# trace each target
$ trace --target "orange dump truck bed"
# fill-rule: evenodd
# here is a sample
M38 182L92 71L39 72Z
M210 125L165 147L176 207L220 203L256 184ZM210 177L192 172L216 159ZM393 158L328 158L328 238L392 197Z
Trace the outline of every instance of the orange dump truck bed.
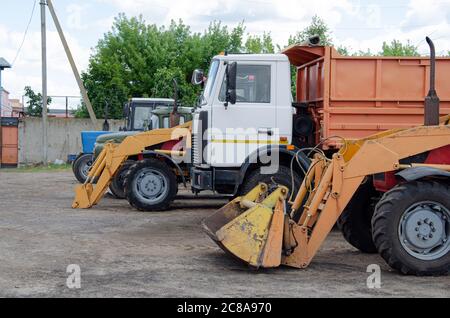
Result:
M284 52L289 58L291 63L297 67L297 103L306 108L316 124L316 131L313 139L317 143L333 136L338 136L350 139L365 137L378 132L394 128L412 127L423 123L425 97L428 93L430 78L430 60L426 57L351 57L341 56L333 47L315 47L294 46L287 48ZM436 78L437 92L441 101L441 111L442 115L450 114L450 58L437 58ZM325 142L326 146L333 147L333 142Z

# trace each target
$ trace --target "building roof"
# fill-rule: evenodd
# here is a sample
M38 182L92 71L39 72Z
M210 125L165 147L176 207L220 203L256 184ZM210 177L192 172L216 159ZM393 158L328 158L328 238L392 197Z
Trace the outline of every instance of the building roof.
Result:
M0 57L0 69L2 70L7 68L11 68L12 66L2 57Z

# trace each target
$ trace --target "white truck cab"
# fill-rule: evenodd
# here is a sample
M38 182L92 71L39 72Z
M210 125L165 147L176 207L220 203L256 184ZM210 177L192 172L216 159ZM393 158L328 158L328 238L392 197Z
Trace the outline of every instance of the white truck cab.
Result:
M217 55L212 61L206 83L201 71L194 72L193 83L199 84L205 82L203 94L200 99L200 104L194 115L192 157L193 167L191 174L193 191L211 190L223 193L236 194L242 186L242 182L249 177L249 173L264 174L260 168L270 166L274 168L266 174L272 177L279 172L280 155L289 153L287 162L281 162L289 169L295 150L290 146L292 139L292 119L295 111L292 105L290 62L285 54L245 55ZM262 155L265 159L261 160Z

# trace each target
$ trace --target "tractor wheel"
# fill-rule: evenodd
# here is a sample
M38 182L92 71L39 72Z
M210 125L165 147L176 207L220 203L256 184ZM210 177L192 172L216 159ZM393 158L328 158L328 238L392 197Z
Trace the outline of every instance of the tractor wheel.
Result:
M347 242L359 250L364 253L371 254L377 253L377 249L373 241L372 234L372 226L371 221L374 213L376 202L376 198L378 193L373 186L372 179L368 179L357 191L339 219L337 224Z
M114 197L121 200L126 199L126 197L124 187L124 183L126 174L128 170L135 162L133 161L126 161L122 166L116 176L112 181L109 188Z
M90 168L92 167L93 161L93 155L91 154L84 154L80 156L74 161L74 162L72 166L73 171L76 178L79 182L83 184L86 180L88 176Z
M155 159L148 159L135 163L126 173L124 185L126 198L133 207L141 211L149 212L162 211L167 210L175 198L177 191L178 184L175 174L167 164L162 161Z
M287 187L289 191L288 197L291 196L292 191L294 191L294 195L299 189L303 180L294 170L294 189L292 189L292 184L291 169L284 166L280 166L278 173L274 174L266 175L268 174L262 174L262 168L258 168L258 169L250 173L244 182L241 188L241 195L244 195L248 193L261 183L266 183L271 188L281 185Z
M406 275L431 276L449 274L450 268L450 186L444 182L428 181L421 181L400 185L384 195L376 207L375 213L372 222L374 242L380 254L391 267Z

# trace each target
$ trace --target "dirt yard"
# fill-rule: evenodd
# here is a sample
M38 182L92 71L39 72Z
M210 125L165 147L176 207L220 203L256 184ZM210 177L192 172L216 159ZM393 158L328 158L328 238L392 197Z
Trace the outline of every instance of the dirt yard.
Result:
M71 171L34 173L0 172L0 297L15 297L356 297L411 296L450 297L450 277L428 278L406 277L391 271L378 255L362 255L347 244L337 232L332 234L309 269L304 271L285 268L255 272L226 256L202 231L199 224L203 219L228 201L221 199L199 199L183 191L171 212L152 214L133 211L126 202L106 197L97 207L90 210L72 210L73 189L76 184ZM367 268L371 264L379 264L382 269L382 289L368 289L366 282L368 277ZM71 263L81 267L81 289L70 289L66 286L67 268Z

